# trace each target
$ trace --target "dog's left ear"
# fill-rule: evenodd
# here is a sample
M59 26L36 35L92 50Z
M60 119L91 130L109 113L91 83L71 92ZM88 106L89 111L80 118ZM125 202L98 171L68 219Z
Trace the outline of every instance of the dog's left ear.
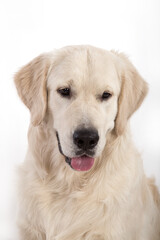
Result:
M48 71L50 65L49 58L47 54L43 54L34 59L29 63L20 69L20 71L16 74L14 79L17 90L20 97L23 102L29 109L31 113L31 121L34 126L35 126L39 125L42 121L45 115L47 106L47 95L46 82Z
M121 86L121 90L118 102L118 111L115 123L115 129L116 135L122 135L125 129L128 120L134 112L138 109L142 102L148 91L147 83L145 82L133 65L124 54L120 53L120 54L113 52L119 57L120 67Z

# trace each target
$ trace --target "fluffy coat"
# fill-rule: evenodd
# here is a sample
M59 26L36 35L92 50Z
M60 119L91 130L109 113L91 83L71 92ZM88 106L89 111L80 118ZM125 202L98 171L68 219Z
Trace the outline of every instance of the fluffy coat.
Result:
M57 51L41 55L25 66L15 75L15 83L20 97L31 113L31 122L28 135L28 151L24 162L19 169L19 193L20 205L18 222L21 240L129 240L160 240L160 197L153 180L146 178L141 158L132 141L129 126L129 118L140 105L147 93L147 85L134 67L124 54L113 52L109 52L89 46L67 47ZM90 171L81 173L73 170L64 162L64 157L59 151L55 131L59 130L63 149L68 155L70 138L69 131L73 133L73 126L81 124L81 121L88 126L89 119L99 130L102 141L99 144L94 165ZM98 81L103 82L103 73L105 74L105 64L109 65L106 75L112 77L113 70L111 65L114 65L115 72L112 83L113 99L104 106L98 104L94 98L89 97L89 91L93 94L98 88L93 84L83 86L82 79L77 82L77 95L86 91L84 95L70 104L68 100L60 99L53 90L61 84L59 79L67 75L71 68L78 77L84 69L83 76L85 84L98 75ZM86 65L90 67L85 76ZM85 98L87 98L82 109L81 107ZM83 117L78 118L82 113L83 108ZM88 108L85 108L88 103Z

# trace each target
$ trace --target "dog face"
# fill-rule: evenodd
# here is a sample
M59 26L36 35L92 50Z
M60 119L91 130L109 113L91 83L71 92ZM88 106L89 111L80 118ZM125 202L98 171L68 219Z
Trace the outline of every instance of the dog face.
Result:
M54 120L53 128L56 130L62 153L69 159L75 159L75 163L81 164L81 156L89 156L88 163L85 159L87 166L82 166L85 168L89 167L95 157L99 156L104 148L106 141L106 134L114 128L114 122L117 111L117 102L120 90L120 83L114 64L110 60L110 56L99 51L93 53L87 49L83 48L80 52L75 49L64 57L62 62L53 68L48 79L48 88L50 93L49 100L49 108Z
M15 82L20 96L31 112L31 118L33 125L38 125L43 121L47 109L53 120L51 128L55 130L57 137L60 152L64 155L67 163L76 170L81 171L88 171L94 163L94 159L101 155L106 143L107 134L112 131L118 136L123 134L128 119L134 111L138 108L147 92L147 88L146 84L133 66L124 55L113 52L109 52L89 46L79 46L75 47L69 47L62 49L55 53L40 56L24 67L15 77ZM48 92L48 101L47 98L47 90Z

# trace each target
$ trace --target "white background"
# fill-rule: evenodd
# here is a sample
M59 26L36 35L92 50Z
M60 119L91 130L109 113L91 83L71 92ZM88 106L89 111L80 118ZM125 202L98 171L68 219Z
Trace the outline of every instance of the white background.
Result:
M132 118L131 122L134 141L142 154L145 171L148 176L155 175L158 186L160 187L160 79L160 0L109 0L36 0L1 0L0 3L0 240L17 240L15 233L15 202L14 195L16 182L14 174L17 165L23 161L27 147L27 130L29 123L29 112L20 101L16 93L13 81L13 75L18 69L40 53L67 45L78 44L89 44L110 50L115 49L127 53L134 64L149 84L150 89L149 94L141 108Z

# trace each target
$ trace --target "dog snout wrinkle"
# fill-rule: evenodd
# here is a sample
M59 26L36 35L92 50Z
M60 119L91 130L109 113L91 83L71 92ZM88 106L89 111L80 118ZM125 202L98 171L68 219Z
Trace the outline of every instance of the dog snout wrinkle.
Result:
M74 132L73 136L73 140L75 145L78 146L79 149L83 149L84 151L92 149L97 145L99 138L98 131L95 129L88 129L82 128L84 129L79 129Z

